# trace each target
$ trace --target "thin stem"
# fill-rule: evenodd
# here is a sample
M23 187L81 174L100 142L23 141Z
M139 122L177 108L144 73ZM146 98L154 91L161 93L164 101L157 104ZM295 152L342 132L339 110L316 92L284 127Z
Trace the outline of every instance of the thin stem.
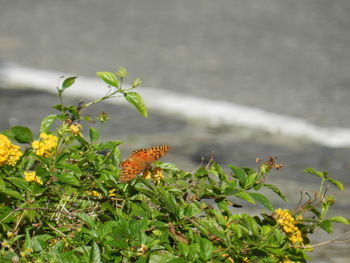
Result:
M100 98L96 100L85 104L81 106L81 109L84 109L90 107L90 106L100 102L109 98L119 92L121 91L117 90Z

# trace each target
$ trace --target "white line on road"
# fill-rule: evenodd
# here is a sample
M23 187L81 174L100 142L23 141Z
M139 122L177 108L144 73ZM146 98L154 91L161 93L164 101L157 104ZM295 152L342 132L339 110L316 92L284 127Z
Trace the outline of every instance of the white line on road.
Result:
M267 131L271 133L278 133L295 137L307 139L330 147L350 147L350 129L337 127L329 128L317 126L303 119L291 117L269 112L256 108L249 107L232 103L226 101L214 100L191 96L170 91L156 89L144 87L140 87L137 91L141 94L144 99L148 109L174 114L191 119L205 120L209 125L226 125L239 126ZM65 73L21 67L14 65L3 65L0 69L0 79L5 87L29 88L41 90L53 93L57 93L56 87L59 79L62 76L68 77L73 75ZM97 98L106 94L106 85L100 80L96 78L86 77L79 77L74 86L66 91L68 95L89 98ZM125 103L125 100L110 100L106 102L119 103Z

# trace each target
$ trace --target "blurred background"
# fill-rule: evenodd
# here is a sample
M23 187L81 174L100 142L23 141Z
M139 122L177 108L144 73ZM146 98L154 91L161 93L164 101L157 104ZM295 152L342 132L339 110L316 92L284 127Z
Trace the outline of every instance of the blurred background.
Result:
M319 0L274 0L256 1L234 0L152 0L146 1L138 0L60 0L50 1L38 0L14 1L0 0L0 114L0 130L13 125L26 125L37 131L41 118L54 111L49 107L57 102L57 97L49 92L56 86L60 73L50 87L37 89L35 81L26 80L26 89L18 90L14 82L7 79L6 73L9 67L16 77L16 66L38 69L39 76L45 76L46 70L94 78L96 71L117 71L120 66L127 67L131 77L141 77L143 85L168 96L176 93L178 103L183 102L182 114L167 109L167 105L158 106L157 100L146 100L151 110L149 119L142 119L131 106L107 104L95 107L92 114L103 110L110 114L110 123L106 124L104 137L125 140L121 148L125 158L133 149L166 143L173 147L164 160L176 163L180 169L194 170L203 159L215 152L216 159L221 165L255 166L255 157L265 159L269 156L275 156L286 166L270 178L271 182L281 186L293 203L297 204L300 190L317 190L318 179L302 173L304 168L309 167L327 171L336 179L344 182L345 187L349 187L350 155L349 144L330 145L303 135L302 125L297 137L288 135L288 124L295 120L307 123L317 130L327 132L325 142L341 135L344 142L350 142L350 51L350 0L323 1ZM191 111L191 102L180 97L201 101L204 109L210 113L212 105L242 105L242 112L218 111L217 115L226 115L238 119L248 108L261 113L250 118L258 124L260 116L270 116L266 122L279 118L284 120L285 129L272 132L258 126L254 128L235 123L215 124L204 118L188 118L186 113ZM350 253L347 244L333 244L314 250L315 262L350 262ZM341 193L331 189L337 199L337 205L333 215L350 216L349 189ZM84 89L79 97L68 97L68 103L75 103L84 98ZM346 226L338 225L336 235L349 230ZM325 241L329 236L319 235L317 242ZM277 206L285 206L281 201L275 200Z

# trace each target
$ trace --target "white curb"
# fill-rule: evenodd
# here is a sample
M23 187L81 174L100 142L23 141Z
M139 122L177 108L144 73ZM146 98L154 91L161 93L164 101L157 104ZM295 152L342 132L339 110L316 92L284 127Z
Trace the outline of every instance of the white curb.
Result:
M154 89L154 88L141 87L136 90L141 94L144 99L148 109L174 114L191 119L205 120L210 125L233 125L256 129L307 139L320 144L330 147L350 147L350 129L333 127L334 128L328 128L317 126L302 119L281 115L250 107L239 105L225 101L213 100L191 96L170 91ZM5 87L18 88L31 88L53 93L57 93L56 88L59 82L60 76L73 76L72 74L22 67L14 65L3 65L0 69L0 79ZM83 77L79 76L75 84L64 93L68 95L89 98L97 98L106 94L107 90L106 85L99 78ZM110 99L106 102L113 103L126 103L125 100Z

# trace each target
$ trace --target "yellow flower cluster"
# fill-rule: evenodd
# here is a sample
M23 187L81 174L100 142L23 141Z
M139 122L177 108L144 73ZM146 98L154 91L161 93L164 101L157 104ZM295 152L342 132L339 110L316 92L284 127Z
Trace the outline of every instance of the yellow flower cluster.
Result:
M37 182L39 184L43 185L43 181L37 176L35 171L25 171L24 174L25 180L29 182Z
M39 156L50 157L53 153L57 146L58 141L58 137L45 133L41 133L39 137L41 138L32 142L32 147L35 151L35 154Z
M288 235L289 240L293 243L300 243L304 242L302 237L301 232L296 225L302 220L302 216L300 215L296 218L293 217L288 210L284 209L276 209L274 215L276 219L278 224L282 227L283 231Z
M162 178L164 178L164 176L161 168L159 167L157 167L152 170L151 168L145 169L145 171L143 173L143 177L144 179L148 179L152 178L156 183L157 184L159 184Z
M23 154L20 149L20 147L11 143L7 136L0 134L0 166L8 165L13 166L14 166L21 157Z

